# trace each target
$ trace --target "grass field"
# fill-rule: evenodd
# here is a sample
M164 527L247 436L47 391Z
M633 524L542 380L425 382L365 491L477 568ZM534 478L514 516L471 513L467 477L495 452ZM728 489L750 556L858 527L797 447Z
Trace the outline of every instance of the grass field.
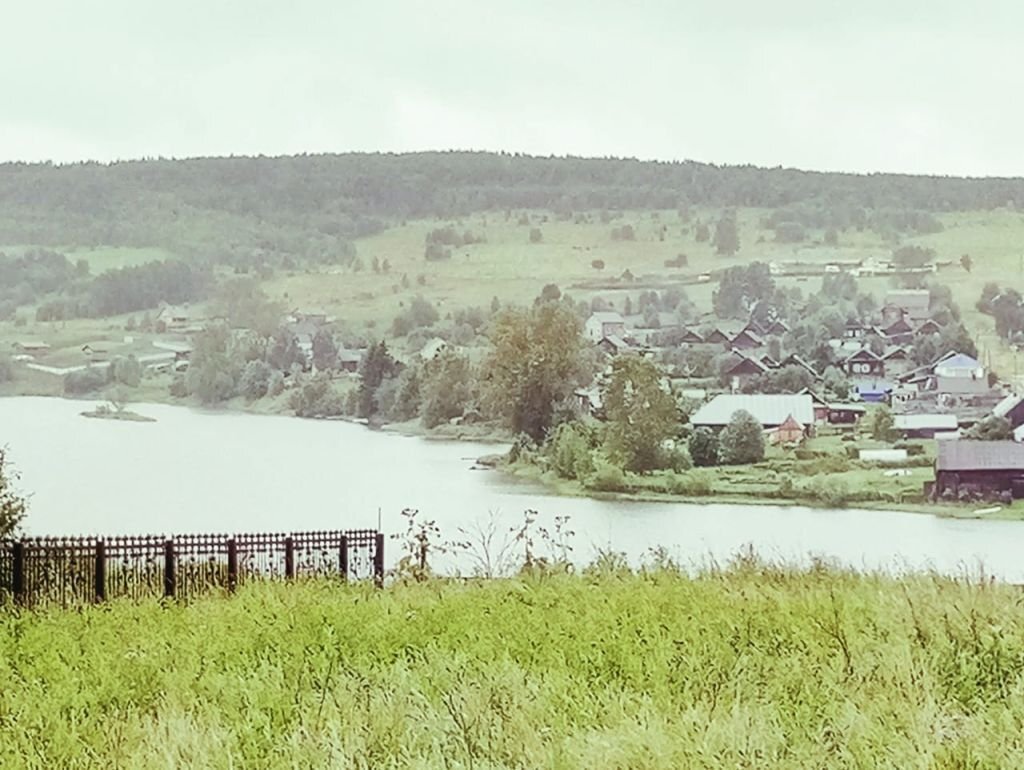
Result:
M603 567L580 576L553 576L483 582L437 582L384 589L319 584L251 586L233 598L210 597L189 606L117 604L80 611L0 613L0 734L4 767L674 768L1010 768L1024 766L1024 612L1018 588L920 576L898 579L814 569L802 573L741 559L730 569L691 579L666 567L631 575L606 558Z

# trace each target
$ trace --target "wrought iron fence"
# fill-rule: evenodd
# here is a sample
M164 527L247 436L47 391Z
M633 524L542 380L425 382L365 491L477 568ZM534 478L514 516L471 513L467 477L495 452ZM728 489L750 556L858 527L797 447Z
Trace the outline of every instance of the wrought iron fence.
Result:
M23 606L54 604L66 606L118 598L188 598L212 589L235 590L238 585L257 580L336 576L344 580L373 579L379 586L383 581L384 535L374 530L351 530L268 534L84 537L47 537L0 541L0 592Z

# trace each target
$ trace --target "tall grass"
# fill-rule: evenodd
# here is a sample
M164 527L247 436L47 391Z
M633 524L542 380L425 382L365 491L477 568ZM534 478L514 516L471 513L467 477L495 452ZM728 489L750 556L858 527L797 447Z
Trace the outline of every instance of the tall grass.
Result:
M78 611L3 612L0 616L0 763L5 767L685 768L692 767L763 768L1011 768L1024 766L1024 613L1017 588L923 576L898 579L813 568L804 571L769 566L750 558L691 579L666 562L634 573L609 555L579 575L543 573L513 580L399 583L385 590L325 583L247 586L235 597L209 597L188 605L114 603Z

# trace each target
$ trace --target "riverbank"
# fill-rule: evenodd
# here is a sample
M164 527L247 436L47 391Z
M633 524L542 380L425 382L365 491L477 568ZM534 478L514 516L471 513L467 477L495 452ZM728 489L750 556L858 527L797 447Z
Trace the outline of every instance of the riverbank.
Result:
M0 613L0 669L12 686L0 688L0 713L18 715L2 728L9 767L60 767L80 761L95 767L150 767L156 757L167 767L272 766L561 768L798 767L1024 767L1018 715L1024 711L1024 613L1018 588L925 576L899 579L837 571L818 565L804 571L747 560L691 579L664 562L633 574L612 560L594 564L580 576L557 574L492 581L432 581L380 590L329 583L245 585L235 597L210 596L188 605L122 602L70 612Z
M788 506L836 508L856 507L863 510L886 511L927 514L944 518L1001 521L1024 521L1024 501L1016 501L1010 506L998 506L998 510L981 514L977 511L996 507L978 503L967 505L941 502L935 503L922 499L900 499L901 489L893 482L896 477L881 476L884 469L863 470L842 474L823 474L823 479L843 479L844 486L855 482L862 491L841 501L829 499L826 493L810 496L787 495L782 491L787 484L771 471L754 466L699 469L681 474L656 473L643 477L625 473L620 489L595 489L575 480L565 479L530 462L502 462L490 465L498 472L515 479L539 484L554 495L611 501L696 504L701 505L731 503L754 506ZM879 497L873 499L863 493L866 488ZM698 488L699 493L687 492L688 488ZM789 489L796 489L790 480Z
M100 405L93 410L81 412L81 416L92 419L99 419L132 422L152 423L157 421L154 418L142 415L126 409L121 409L105 405Z

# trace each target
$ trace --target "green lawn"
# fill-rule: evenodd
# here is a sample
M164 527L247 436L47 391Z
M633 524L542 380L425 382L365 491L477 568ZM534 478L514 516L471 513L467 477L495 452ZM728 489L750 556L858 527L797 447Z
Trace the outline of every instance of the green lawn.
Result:
M188 606L120 603L73 612L0 613L0 730L4 767L107 767L596 768L1008 768L1024 766L1024 608L1015 587L970 584L925 576L897 580L814 569L803 573L742 559L729 570L690 579L668 567L630 575L606 558L604 567L577 577L555 576L476 583L432 582L383 590L327 584L255 586L232 598L210 597Z

